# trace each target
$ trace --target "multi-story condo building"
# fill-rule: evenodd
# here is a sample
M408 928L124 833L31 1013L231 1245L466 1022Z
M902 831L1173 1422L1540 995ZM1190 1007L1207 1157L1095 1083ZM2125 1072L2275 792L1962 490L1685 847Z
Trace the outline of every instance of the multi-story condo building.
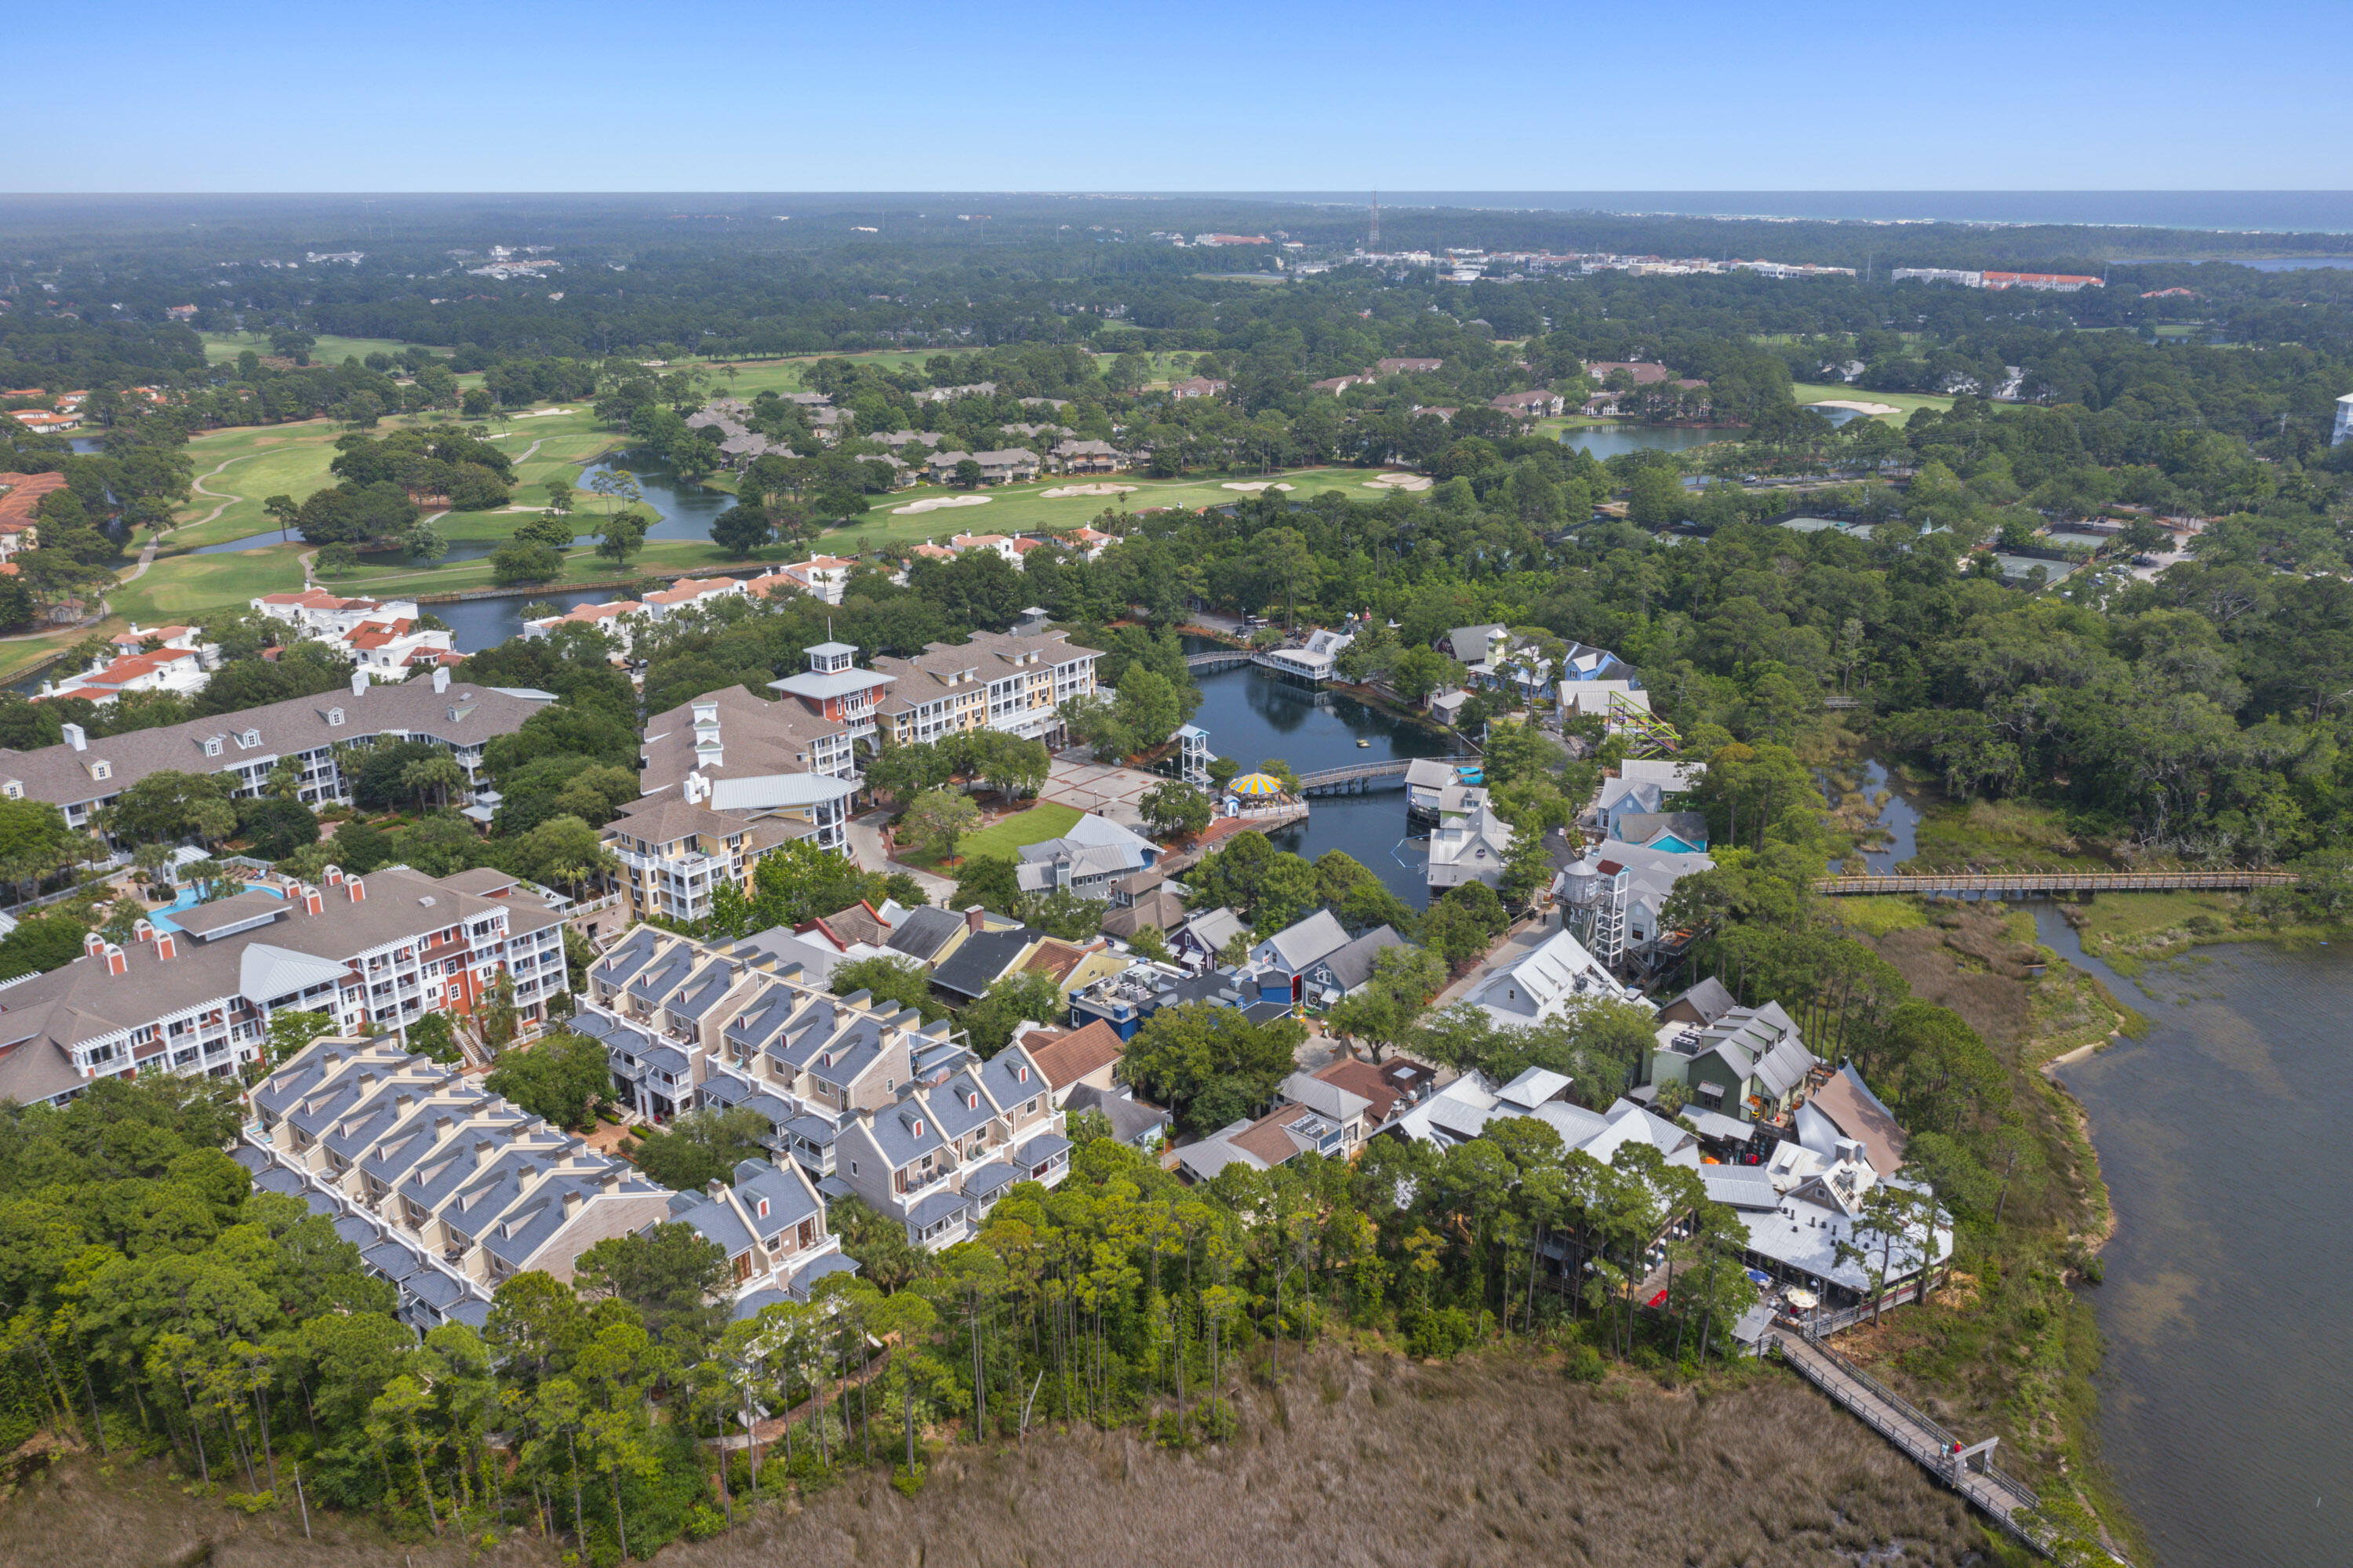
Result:
M458 1070L410 1053L396 1040L320 1039L275 1070L251 1095L255 1118L237 1155L261 1189L299 1196L336 1215L336 1231L359 1247L369 1268L396 1286L401 1318L421 1332L449 1320L482 1325L498 1284L535 1269L566 1281L587 1247L669 1218L673 1195L618 1162L489 1092Z
M748 945L726 948L639 927L594 965L572 1027L604 1041L617 1078L640 1113L661 1118L702 1107L747 1106L770 1120L772 1151L798 1164L827 1197L857 1196L905 1225L910 1243L936 1249L966 1238L1004 1192L1023 1180L1055 1185L1067 1171L1069 1145L1044 1073L1018 1044L981 1064L942 1022L859 994L836 998L802 972Z
M897 678L874 670L859 670L854 666L855 647L828 641L805 650L809 664L807 671L770 683L769 687L797 699L814 718L846 727L853 740L872 737L876 733L875 711L884 692Z
M477 780L488 740L518 730L530 715L554 699L551 693L456 683L446 667L396 684L374 684L364 671L353 672L350 689L109 737L91 738L79 725L67 724L62 743L27 752L0 748L0 796L48 801L61 808L69 825L87 829L91 814L139 780L162 770L230 774L239 797L257 796L279 762L291 760L300 770L300 798L307 804L349 803L351 786L336 767L335 747L385 741L419 741L446 747L466 772L470 787Z
M406 1027L430 1012L466 1017L476 1012L506 971L525 1034L538 1031L553 996L567 989L561 913L515 879L485 867L439 880L400 866L357 879L329 867L325 885L263 884L231 897L140 921L133 942L120 947L91 932L83 958L0 987L0 1098L28 1104L69 1101L96 1079L164 1071L226 1077L259 1058L270 1016L286 1009L326 1013L342 1031Z
M638 920L659 916L688 923L706 918L713 912L713 898L721 885L731 885L748 895L757 861L771 850L801 838L821 837L825 830L813 822L783 816L750 821L712 811L680 792L644 798L627 807L603 831L604 842L624 868L622 881L631 912ZM691 774L684 789L700 794L699 776Z
M1059 705L1073 697L1092 698L1096 692L1095 665L1101 652L1070 644L1062 632L1027 636L976 631L964 645L933 643L913 659L879 658L875 670L894 678L894 686L880 702L875 715L882 735L893 744L932 742L948 733L989 728L1057 744L1066 731Z

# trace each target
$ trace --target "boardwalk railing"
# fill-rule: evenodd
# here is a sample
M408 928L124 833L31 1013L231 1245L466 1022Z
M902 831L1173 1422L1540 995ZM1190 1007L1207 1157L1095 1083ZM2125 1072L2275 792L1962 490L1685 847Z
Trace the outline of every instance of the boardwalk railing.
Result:
M1982 1510L2008 1533L2038 1549L2042 1544L2029 1525L2014 1516L2039 1508L2039 1498L2022 1483L2004 1474L1985 1456L1981 1471L1960 1459L1966 1446L1957 1436L1825 1344L1785 1330L1768 1335L1768 1342L1791 1367Z
M2065 892L2168 891L2199 889L2236 890L2295 884L2297 874L2277 869L2242 869L2238 870L2105 873L2090 872L1998 872L1966 870L1944 872L1830 876L1817 879L1813 890L1830 895L1979 894L2011 896Z
M1430 758L1395 758L1324 769L1299 775L1296 793L1303 794L1356 788L1360 789L1391 781L1401 785L1414 760L1431 760L1451 767L1477 766L1483 760L1476 756L1461 755Z
M1242 649L1226 649L1191 654L1185 659L1189 669L1195 671L1211 671L1249 664L1253 662L1253 656L1250 651Z

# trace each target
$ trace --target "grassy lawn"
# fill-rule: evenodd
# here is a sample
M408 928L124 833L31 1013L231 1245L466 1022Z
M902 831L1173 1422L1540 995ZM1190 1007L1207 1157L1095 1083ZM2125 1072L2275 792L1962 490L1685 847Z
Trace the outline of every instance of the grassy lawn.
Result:
M818 547L835 550L860 550L944 538L962 533L1012 533L1085 525L1107 508L1137 511L1154 507L1199 508L1245 500L1249 493L1223 489L1226 482L1254 483L1261 481L1293 484L1292 499L1303 500L1326 489L1338 489L1360 498L1377 498L1362 487L1378 470L1318 468L1264 474L1248 473L1153 481L1134 474L1055 476L1039 482L965 493L930 485L871 499L872 511L825 536ZM986 497L985 504L900 515L895 510L923 499L955 497L967 493ZM1135 486L1134 493L1122 496L1044 497L1044 490L1095 482ZM719 476L716 488L732 488L726 476Z
M59 651L71 648L99 630L93 628L90 631L65 630L11 640L0 643L0 685L12 683L33 667ZM51 673L51 678L68 672L62 665ZM106 630L115 629L110 621Z
M1887 936L1894 931L1925 927L1928 922L1926 911L1919 900L1906 896L1846 896L1831 901L1831 913L1848 929L1875 938Z
M1900 425L1915 410L1925 408L1948 412L1954 401L1953 397L1895 392L1871 391L1842 385L1793 384L1792 394L1799 405L1832 399L1879 403L1894 407L1900 411L1894 416L1875 416L1883 421Z
M966 861L981 856L1017 861L1019 848L1061 836L1084 815L1077 808L1048 801L1015 814L985 830L964 837L958 843L958 854ZM897 858L920 867L932 868L938 858L928 853L918 854L903 847Z
M370 352L396 355L410 345L395 340L343 336L332 334L314 334L317 340L309 355L313 363L339 366L347 356L364 359ZM208 363L232 362L248 348L266 357L274 352L267 334L253 333L241 334L208 333L202 334ZM434 353L446 356L451 350L433 348Z
M249 551L180 557L169 563L159 561L137 581L111 590L106 597L115 615L149 626L228 606L242 607L248 599L263 594L300 589L302 578L298 558L306 546L287 543Z

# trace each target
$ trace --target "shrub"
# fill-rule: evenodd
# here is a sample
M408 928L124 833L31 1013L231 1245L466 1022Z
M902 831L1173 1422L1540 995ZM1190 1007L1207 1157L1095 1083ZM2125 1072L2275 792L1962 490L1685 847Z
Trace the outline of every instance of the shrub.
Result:
M1471 1318L1460 1308L1451 1307L1435 1309L1412 1309L1404 1316L1403 1324L1410 1352L1417 1357L1452 1357L1471 1342L1475 1332Z

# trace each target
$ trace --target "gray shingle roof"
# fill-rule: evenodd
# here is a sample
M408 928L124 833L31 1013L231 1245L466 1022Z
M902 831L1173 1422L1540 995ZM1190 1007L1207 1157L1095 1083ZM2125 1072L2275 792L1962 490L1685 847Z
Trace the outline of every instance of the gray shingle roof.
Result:
M492 737L515 731L543 704L498 688L452 683L446 692L436 693L430 676L421 676L397 685L370 685L361 694L341 691L88 741L86 751L64 743L26 752L0 748L0 781L19 780L26 797L62 805L110 798L153 773L168 770L202 772L290 756L383 735L437 740L448 745L479 747ZM203 742L224 733L240 735L258 730L260 744L248 748L230 745L220 757L206 757ZM110 778L92 779L91 763L108 762Z

